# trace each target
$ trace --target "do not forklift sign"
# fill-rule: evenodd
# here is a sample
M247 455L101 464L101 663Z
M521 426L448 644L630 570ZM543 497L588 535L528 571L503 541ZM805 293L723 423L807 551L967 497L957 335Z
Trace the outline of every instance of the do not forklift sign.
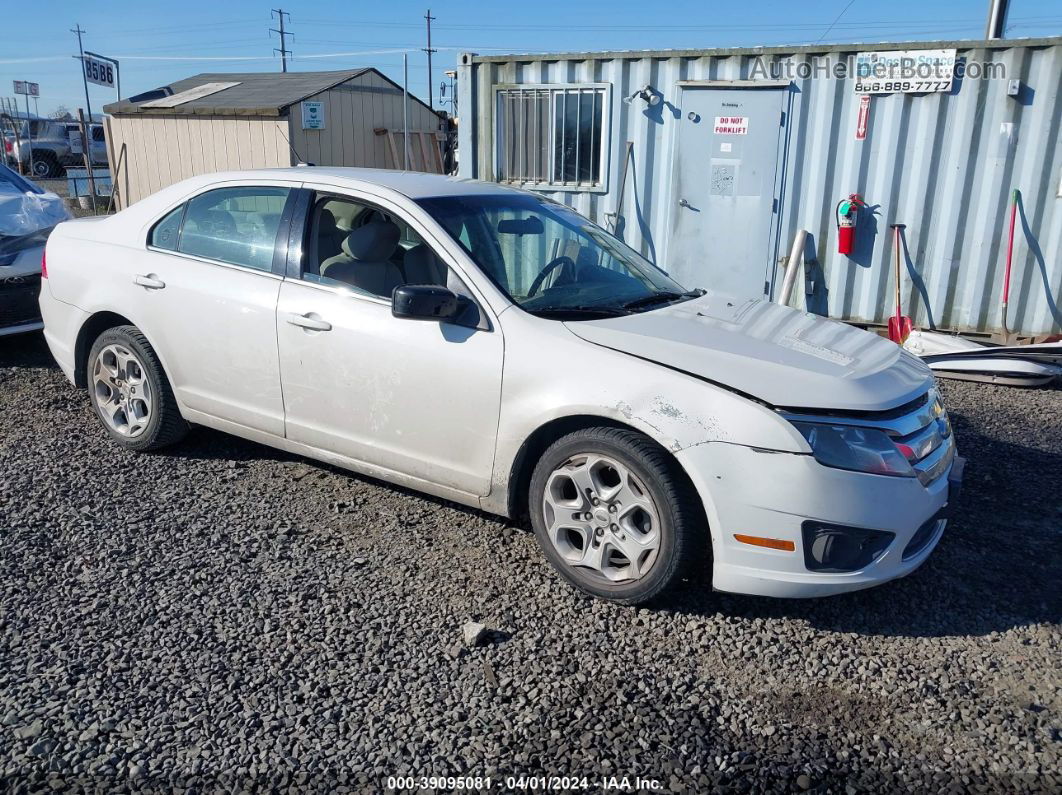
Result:
M714 134L733 135L748 135L748 117L740 116L724 116L722 117L715 117Z
M870 107L870 103L871 99L870 95L863 95L860 100L855 133L855 139L859 141L865 140L869 123Z

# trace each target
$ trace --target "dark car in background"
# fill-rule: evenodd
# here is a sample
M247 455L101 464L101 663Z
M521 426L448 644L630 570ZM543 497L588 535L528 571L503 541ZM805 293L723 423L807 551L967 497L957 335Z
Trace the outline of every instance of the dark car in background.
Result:
M42 328L38 299L41 281L42 259L47 238L56 224L71 217L64 203L58 195L45 191L6 166L0 164L0 336L33 331Z

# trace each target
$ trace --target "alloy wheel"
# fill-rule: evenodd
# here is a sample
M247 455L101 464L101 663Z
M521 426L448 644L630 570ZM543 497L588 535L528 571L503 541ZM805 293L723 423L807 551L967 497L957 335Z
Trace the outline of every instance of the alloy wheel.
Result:
M611 583L629 582L643 578L655 563L660 544L660 514L648 490L629 468L612 458L598 454L586 454L572 457L555 469L547 480L543 498L543 512L548 538L564 561L574 567L583 568Z
M120 344L110 344L100 350L93 365L93 395L102 417L113 430L123 436L134 438L144 432L151 418L153 403L152 389L142 363L130 349Z

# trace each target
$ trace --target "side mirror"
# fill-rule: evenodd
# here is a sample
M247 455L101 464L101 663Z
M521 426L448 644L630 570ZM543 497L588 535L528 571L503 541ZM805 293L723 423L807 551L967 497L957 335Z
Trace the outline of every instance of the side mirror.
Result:
M455 317L462 307L459 296L444 287L432 285L403 285L394 289L392 296L392 313L393 317L418 320L449 320Z

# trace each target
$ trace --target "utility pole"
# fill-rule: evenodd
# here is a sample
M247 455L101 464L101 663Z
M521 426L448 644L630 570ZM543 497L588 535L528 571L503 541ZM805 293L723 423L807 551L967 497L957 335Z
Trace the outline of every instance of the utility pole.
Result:
M274 48L274 53L280 52L282 59L282 72L287 73L287 56L293 53L286 46L286 36L294 35L285 31L285 15L290 19L290 14L279 9L271 9L271 19L273 14L278 15L279 25L279 29L270 28L270 32L279 33L281 48Z
M437 51L431 47L431 24L436 18L431 15L429 7L425 15L427 31L427 48L422 48L427 54L428 78L428 93L429 107L433 110L433 99L434 89L432 73L432 54Z
M82 44L82 35L88 31L81 29L79 23L70 32L77 34L79 46L79 53L80 63L83 79L86 103L86 109L88 114L89 124L93 119L91 108L87 79L85 72L84 52Z
M1005 0L990 0L989 9L989 13L986 30L985 39L1003 39L1006 25L1006 19L1009 3Z

